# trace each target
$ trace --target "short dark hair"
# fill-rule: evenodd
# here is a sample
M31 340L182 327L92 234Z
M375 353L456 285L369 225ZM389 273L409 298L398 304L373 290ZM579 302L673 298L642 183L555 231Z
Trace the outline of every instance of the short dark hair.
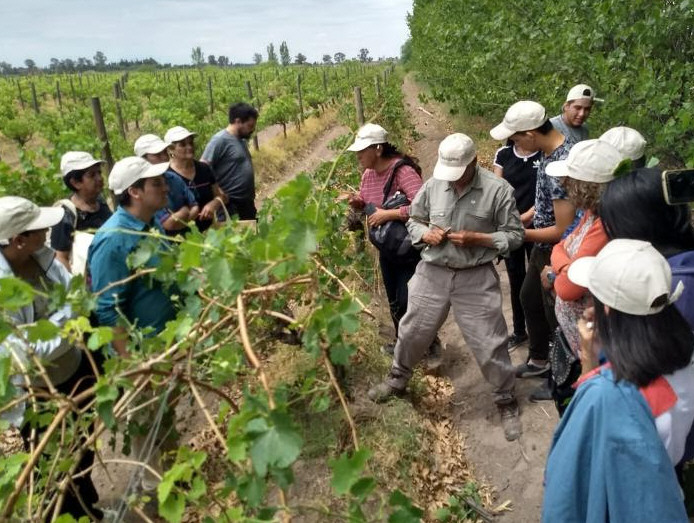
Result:
M617 380L626 380L640 387L646 386L660 376L671 373L690 364L694 350L694 335L688 323L674 305L666 305L661 312L644 316L628 314L612 308L606 314L604 305L593 295L595 307L595 321L598 338Z
M230 105L228 113L229 123L232 124L239 118L243 124L250 119L257 119L259 114L257 110L251 104L240 102Z
M694 229L691 224L691 210L687 204L675 205L667 205L663 194L661 177L662 171L656 168L644 168L635 170L608 183L600 200L599 213L609 239L622 238L648 241L666 257L685 251L694 250Z
M76 192L77 190L71 182L81 182L85 173L89 170L87 169L80 169L78 170L74 170L67 173L63 178L63 180L68 189L73 192Z
M131 205L132 199L128 191L129 188L134 188L143 189L147 178L143 178L138 180L125 190L119 195L117 195L117 199L118 205L123 207L127 207Z

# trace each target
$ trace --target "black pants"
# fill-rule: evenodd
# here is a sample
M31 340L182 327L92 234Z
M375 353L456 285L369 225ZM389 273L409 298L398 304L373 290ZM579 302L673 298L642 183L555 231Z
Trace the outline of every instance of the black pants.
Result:
M518 335L525 334L526 330L525 317L520 297L522 287L526 274L526 256L529 260L533 244L525 241L518 249L511 251L509 257L504 259L509 281L513 321L513 332Z
M529 358L539 360L547 360L549 352L549 341L554 331L558 325L554 311L554 297L542 287L540 277L541 272L545 266L550 264L551 249L543 249L533 246L530 256L527 272L521 289L520 296L528 331L529 341Z
M399 323L407 310L408 294L408 288L407 284L415 272L418 261L407 262L395 261L380 255L379 262L387 297L389 302L389 307L397 338Z
M230 216L237 215L240 220L255 220L257 216L257 210L253 199L247 200L242 200L230 199L227 205L227 210Z
M75 479L66 491L62 507L61 514L70 514L76 519L88 515L80 503L79 498L89 510L99 499L98 493L91 479L91 473ZM91 366L87 357L83 354L81 363L77 370L70 379L56 387L57 391L66 395L76 395L92 386L95 382L95 377ZM75 470L75 475L93 466L95 456L93 450L85 450ZM31 439L31 423L25 423L20 430L25 449L29 453ZM46 427L37 427L34 444L38 444L41 440ZM98 353L93 353L98 365L102 364ZM75 414L71 412L72 420L75 420ZM91 425L89 435L94 430ZM70 418L66 426L70 427ZM40 401L37 406L41 407ZM79 492L78 496L75 489Z

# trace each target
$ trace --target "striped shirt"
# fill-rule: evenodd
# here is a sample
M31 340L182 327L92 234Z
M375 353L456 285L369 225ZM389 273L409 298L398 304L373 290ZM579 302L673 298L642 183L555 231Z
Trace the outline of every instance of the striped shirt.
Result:
M367 169L363 172L360 188L359 195L365 204L373 203L378 209L382 206L384 199L383 191L395 164L395 163L401 159L397 157L392 159L387 169L381 172L371 169ZM423 183L421 178L415 170L410 165L401 165L398 169L395 175L395 179L391 187L388 197L391 197L396 191L400 191L405 194L410 202L413 200ZM399 207L400 215L405 219L409 218L410 206Z

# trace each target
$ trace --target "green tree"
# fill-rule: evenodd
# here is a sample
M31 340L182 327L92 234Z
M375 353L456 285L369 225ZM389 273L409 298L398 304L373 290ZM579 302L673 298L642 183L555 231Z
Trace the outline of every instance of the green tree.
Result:
M259 53L254 53L253 58L253 60L254 64L258 65L258 64L262 63L263 59L262 55Z
M210 54L207 58L207 61L209 65L217 65L217 60L215 56L215 55Z
M345 54L341 52L338 52L334 54L334 61L336 64L340 64L344 62L346 58L346 56Z
M369 55L369 50L366 48L361 48L359 52L358 58L362 63L372 61L372 59Z
M103 52L101 51L97 51L94 56L93 58L95 67L98 69L102 69L105 68L107 62L107 58Z
M291 59L288 47L286 41L283 41L280 45L279 52L280 50L280 57L281 63L284 67L285 66L289 65L291 63Z
M307 59L307 57L301 53L298 53L296 57L295 58L295 63L300 65L306 63Z
M327 54L322 55L322 59L323 63L327 65L332 63L332 59L331 55Z
M24 63L29 73L35 72L37 69L35 61L32 59L25 59Z
M277 54L275 50L274 45L275 44L271 43L266 47L267 53L267 59L268 63L274 64L278 64Z
M191 57L193 65L200 67L205 63L203 51L200 46L192 48Z

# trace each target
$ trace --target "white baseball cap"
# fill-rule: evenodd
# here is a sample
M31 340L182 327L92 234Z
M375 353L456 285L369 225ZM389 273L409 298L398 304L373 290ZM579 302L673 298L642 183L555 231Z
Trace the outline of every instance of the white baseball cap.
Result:
M505 140L509 138L517 132L533 130L538 128L544 124L547 119L545 108L539 103L532 101L519 101L509 107L502 122L490 131L490 135L496 140Z
M568 102L581 99L585 99L591 101L603 102L605 100L598 98L596 98L594 89L588 85L584 84L579 84L574 86L569 90L566 98L566 102Z
M467 167L476 157L476 147L471 138L464 134L460 133L455 133L447 137L440 143L438 151L438 159L433 172L433 178L445 181L456 181L463 175Z
M14 196L0 197L0 240L7 240L16 236L24 232L38 230L46 229L57 224L62 220L66 210L62 206L52 207L40 207L25 198Z
M570 265L568 271L568 278L576 284L586 288L604 304L621 312L636 315L650 315L659 312L678 298L684 289L684 284L680 281L671 293L672 278L670 266L665 258L648 242L630 239L615 239L608 243L596 256L579 258ZM657 300L664 296L668 297L666 301Z
M139 137L134 144L134 151L136 156L141 157L147 154L157 154L163 151L172 144L164 141L156 135L152 134L146 134Z
M63 177L73 171L85 170L97 164L104 163L102 160L97 160L89 153L81 151L69 151L62 155L60 165L61 173Z
M622 126L612 128L605 132L600 138L600 140L607 142L614 146L624 156L632 160L636 160L641 159L644 155L647 142L640 132L632 128Z
M165 142L172 143L184 140L189 137L198 135L196 134L198 133L192 132L181 126L176 126L171 128L165 133L164 140Z
M121 194L140 179L150 178L162 175L169 167L169 162L165 162L153 165L142 158L133 156L134 157L127 157L115 163L109 175L108 183L111 190L117 195Z
M358 130L354 143L346 150L356 152L361 151L372 145L381 144L386 143L388 133L384 128L376 124L371 123L367 123Z
M624 157L614 146L600 139L593 139L580 142L572 147L566 159L549 163L546 167L546 174L553 177L568 177L586 182L601 183L606 183L613 180L615 170Z

